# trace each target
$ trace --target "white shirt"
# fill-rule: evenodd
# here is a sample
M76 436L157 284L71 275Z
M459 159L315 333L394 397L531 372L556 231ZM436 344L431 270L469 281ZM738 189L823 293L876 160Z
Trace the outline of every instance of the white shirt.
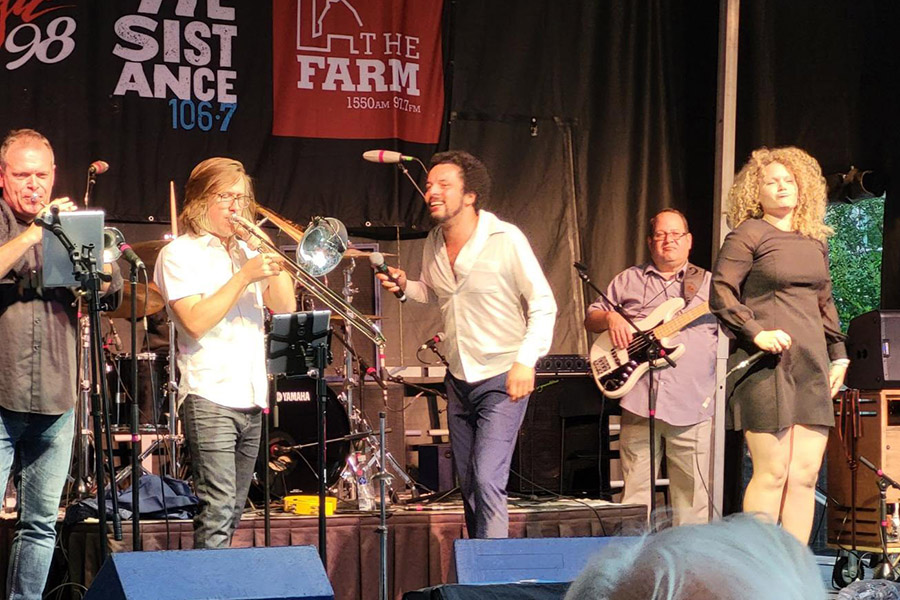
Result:
M248 286L224 318L198 340L189 336L168 303L193 295L209 296L222 288L243 265L257 254L240 241L230 254L217 237L207 234L197 237L181 235L161 250L155 267L154 278L166 302L167 312L178 330L179 403L189 394L195 394L222 406L244 409L256 406L265 407L267 403L268 383L265 358L264 309L262 294L267 284L263 282Z
M429 301L429 289L437 296L444 322L449 370L457 378L470 382L481 381L508 371L516 361L531 368L550 349L557 309L551 289L526 238L517 227L484 210L480 210L477 228L458 254L455 265L451 268L441 228L437 227L430 232L425 242L421 281L408 281L406 292L411 299L421 302ZM520 302L523 297L527 303L527 321Z

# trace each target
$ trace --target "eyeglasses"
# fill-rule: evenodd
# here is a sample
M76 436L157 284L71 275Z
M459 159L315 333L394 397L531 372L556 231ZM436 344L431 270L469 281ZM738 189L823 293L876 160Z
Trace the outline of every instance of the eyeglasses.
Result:
M230 206L234 203L237 203L238 207L242 209L248 207L252 199L250 195L238 194L230 192L223 192L215 194L217 198L217 203Z
M658 242L663 242L670 238L673 241L677 242L681 240L690 233L688 232L655 232L652 236L652 240Z

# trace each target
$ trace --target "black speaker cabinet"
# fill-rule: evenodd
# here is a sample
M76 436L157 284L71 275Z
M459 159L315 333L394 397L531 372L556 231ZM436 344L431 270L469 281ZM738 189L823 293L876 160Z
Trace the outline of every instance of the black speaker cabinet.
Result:
M590 376L583 374L538 374L535 387L519 434L511 468L508 489L513 492L535 494L588 492L595 493L609 487L600 480L601 467L608 481L608 436L600 434L606 431L611 403L607 403L606 410L601 413L604 398Z
M851 321L848 332L847 347L849 357L851 361L847 376L847 385L853 388L865 390L895 389L900 387L900 310L875 310L858 316ZM894 342L898 344L897 348L892 347Z

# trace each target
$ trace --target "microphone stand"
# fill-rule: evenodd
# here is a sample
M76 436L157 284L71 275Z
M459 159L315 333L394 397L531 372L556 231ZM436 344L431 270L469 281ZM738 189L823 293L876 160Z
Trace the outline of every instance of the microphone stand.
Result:
M887 488L890 487L900 490L900 484L885 473L860 454L859 460L862 464L874 472L878 477L877 484L879 488L880 498L879 508L880 524L880 538L882 549L882 559L880 565L872 577L876 579L882 579L890 581L896 581L897 579L887 546Z
M376 370L368 365L343 336L336 331L332 331L332 335L337 338L359 365L360 381L361 386L366 375L370 376L375 383L382 389L386 407L387 386ZM371 427L363 412L357 408L354 413L349 414L352 433L360 433L360 427L369 431L365 438L370 447L375 450L376 461L380 460L381 452L381 442L372 434ZM415 481L409 476L390 451L386 451L385 456L389 464L411 492L411 497L416 498L418 494ZM388 381L396 381L387 372L387 370L383 370ZM381 470L387 469L385 464L379 464ZM366 468L372 463L367 461Z
M380 589L379 600L388 600L387 551L387 541L388 532L386 520L386 487L391 484L392 477L386 469L385 436L386 413L382 411L379 415L380 464L380 470L375 477L379 483L379 493L380 503L378 532L380 540L380 567L379 571Z
M436 342L428 343L428 348L436 355L444 366L449 369L449 364L445 356L438 350Z
M86 209L89 205L89 201L92 189L96 182L97 171L92 167L88 169L87 180L85 194L83 200L83 204Z
M108 467L110 471L112 514L114 537L117 541L122 540L121 519L118 512L118 498L111 484L116 481L108 408L108 390L103 369L102 343L99 295L100 295L100 280L109 277L97 270L92 245L86 248L86 255L76 248L61 226L58 216L59 207L53 206L49 215L37 218L35 222L55 235L67 252L73 265L73 272L89 300L91 372L93 377L91 398L94 432L104 432L106 444ZM98 521L101 565L107 557L107 523L103 455L101 448L95 448L95 457Z
M621 304L612 302L605 293L593 284L586 272L587 267L577 261L574 266L579 277L624 319L632 329L637 337L643 340L647 344L649 361L648 378L648 402L649 450L650 454L649 468L650 490L649 519L651 533L656 531L656 475L655 418L658 389L658 382L655 382L653 374L656 361L661 359L665 360L671 368L677 366L650 331L641 330L625 312Z
M396 163L399 170L407 177L421 197L425 200L425 195L415 180L410 174L407 168L402 161ZM423 163L419 159L414 157L414 160L420 164L425 172L427 172L427 169Z
M131 319L131 382L131 422L130 426L131 442L132 523L133 551L140 551L142 546L140 527L140 491L139 486L141 477L140 454L140 448L141 436L139 430L139 397L137 348L136 321L137 278L138 268L132 264L130 270L129 285L130 283Z

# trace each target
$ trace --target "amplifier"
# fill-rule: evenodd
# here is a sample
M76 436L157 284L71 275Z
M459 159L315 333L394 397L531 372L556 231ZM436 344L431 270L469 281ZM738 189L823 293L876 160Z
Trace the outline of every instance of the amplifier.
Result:
M846 346L851 361L846 380L849 387L863 390L900 389L900 347L891 348L893 344L900 344L900 310L875 310L856 317L850 322Z
M548 355L539 359L535 367L537 373L555 373L559 374L568 373L581 374L590 373L590 368L589 357L581 355L558 354L556 355Z

